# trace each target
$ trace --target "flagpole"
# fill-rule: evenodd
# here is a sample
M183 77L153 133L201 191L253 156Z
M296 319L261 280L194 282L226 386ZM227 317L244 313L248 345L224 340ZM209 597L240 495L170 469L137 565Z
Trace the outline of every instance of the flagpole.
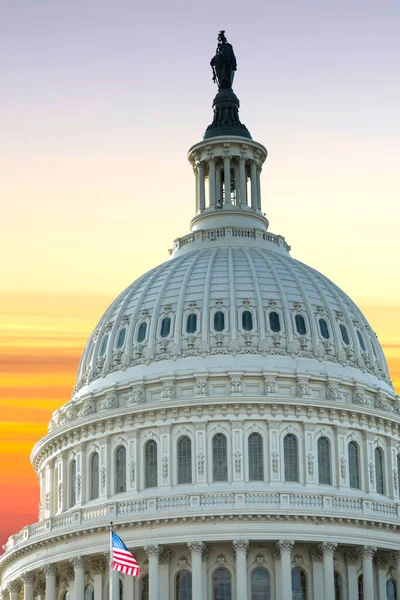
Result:
M113 563L112 554L112 538L113 526L113 522L110 522L109 543L110 547L110 551L109 572L109 600L113 600L113 590L112 571L112 561Z

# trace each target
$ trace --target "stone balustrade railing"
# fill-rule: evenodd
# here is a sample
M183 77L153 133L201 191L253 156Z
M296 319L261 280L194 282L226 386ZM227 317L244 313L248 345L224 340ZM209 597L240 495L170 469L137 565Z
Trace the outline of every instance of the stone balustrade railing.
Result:
M263 231L258 229L250 228L223 227L222 228L202 230L196 231L180 238L175 239L173 250L176 250L186 245L207 240L215 240L223 238L237 238L258 239L273 243L281 247L288 252L290 251L290 247L283 236Z

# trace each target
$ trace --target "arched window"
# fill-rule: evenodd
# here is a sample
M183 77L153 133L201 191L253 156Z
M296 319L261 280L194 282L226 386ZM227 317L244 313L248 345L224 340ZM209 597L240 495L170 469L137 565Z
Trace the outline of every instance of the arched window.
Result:
M192 600L192 572L184 570L186 571L181 571L177 573L176 578L176 589L175 600Z
M127 330L126 327L123 327L119 332L116 345L117 349L121 349L124 346L126 335Z
M90 499L93 500L99 498L99 456L96 451L91 457L90 462Z
M102 357L105 355L108 343L109 335L107 334L103 337L100 350L100 357Z
M355 442L351 441L348 446L349 473L349 479L350 487L354 489L360 489L360 481L359 458L359 450L358 446Z
M374 454L375 456L375 469L376 491L380 494L384 494L384 458L383 451L377 447Z
M258 433L252 433L248 439L248 455L249 473L249 477L250 481L261 481L264 479L263 458L263 441L262 436Z
M345 325L344 324L340 324L339 326L343 342L347 345L351 344L350 343L350 342L347 329Z
M123 583L121 579L119 581L119 600L123 600Z
M217 332L222 332L225 328L225 315L223 311L216 311L214 315L214 330Z
M94 589L92 585L90 584L86 586L84 594L84 600L94 600Z
M361 574L358 578L358 600L362 600L364 599L363 588L363 575Z
M386 584L386 590L387 600L397 600L396 586L396 582L394 580L390 579L389 579Z
M169 336L171 327L171 321L170 317L164 317L161 323L161 329L160 334L162 338L165 338Z
M253 329L253 317L251 312L246 310L242 312L242 326L244 331L252 331Z
M269 574L267 570L261 567L258 567L252 570L251 577L251 595L250 600L270 600L270 581Z
M68 590L64 593L63 598L63 600L70 600L70 595Z
M155 440L149 440L145 446L145 488L157 487L158 482L157 463L157 444Z
M140 600L149 600L149 575L147 574L141 578L140 583Z
M334 573L334 596L335 600L343 600L342 587L342 582L340 574L336 571Z
M214 436L212 442L213 473L213 481L227 481L228 479L227 449L227 440L225 434L219 433Z
M197 328L197 314L193 313L192 313L188 315L186 325L186 332L189 334L193 334L196 332Z
M146 322L142 322L139 327L138 330L137 337L137 341L138 343L142 343L145 340L146 336L147 328L147 324Z
M123 446L119 446L115 452L115 493L122 493L126 491L126 448Z
M331 467L330 448L330 444L329 440L325 437L320 437L317 444L318 450L318 468L319 484L324 485L331 485Z
M72 507L76 504L76 461L77 460L73 459L70 464L70 471L69 476L70 474L69 480L70 478L70 499L69 506Z
M292 600L307 600L307 587L306 574L301 568L297 567L292 569Z
M178 484L192 483L192 461L191 440L189 436L185 435L178 438L177 449L177 458L178 480Z
M359 330L356 330L357 335L360 346L363 352L364 351L365 353L366 349L363 337Z
M280 318L278 313L273 311L269 313L269 321L270 327L273 332L280 332L281 328L280 322Z
M330 337L330 335L328 325L326 320L321 318L320 320L319 318L319 324L321 335L324 339L329 339Z
M296 328L298 333L301 335L305 335L306 333L306 327L305 320L303 316L299 314L298 313L295 317Z
M299 480L298 457L298 445L297 438L293 434L289 434L285 436L283 444L284 444L284 465L285 481L298 482Z
M228 569L224 568L217 568L213 573L212 579L213 595L213 600L231 600L232 598L231 579L231 575Z

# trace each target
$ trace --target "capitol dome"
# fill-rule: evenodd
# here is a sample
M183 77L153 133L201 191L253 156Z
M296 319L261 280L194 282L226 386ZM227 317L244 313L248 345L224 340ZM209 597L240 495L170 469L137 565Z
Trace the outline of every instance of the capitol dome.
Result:
M239 101L231 89L232 77L214 61L219 92L214 101L214 118L203 139L188 151L196 182L195 211L188 235L175 239L169 260L143 275L117 297L99 321L84 349L71 399L52 415L48 434L36 444L30 459L40 481L39 521L10 537L0 560L2 599L81 600L392 600L400 597L400 483L400 402L391 384L385 358L375 333L353 301L325 276L291 257L285 237L269 232L269 222L262 210L260 174L268 152L239 120ZM109 569L108 536L110 520L143 568L137 580ZM222 36L216 58L228 42Z

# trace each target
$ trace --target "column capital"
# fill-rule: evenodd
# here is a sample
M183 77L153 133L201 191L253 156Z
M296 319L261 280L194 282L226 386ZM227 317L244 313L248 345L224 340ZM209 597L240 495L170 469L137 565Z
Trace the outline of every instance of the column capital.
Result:
M10 593L8 588L7 587L2 590L1 589L2 596L2 600L8 600L10 596Z
M75 569L80 568L84 568L85 566L85 558L79 555L73 558L69 561Z
M249 541L247 540L234 540L233 543L233 547L236 554L238 552L243 550L246 555L249 547Z
M103 560L100 559L98 560L91 562L91 566L94 573L96 574L100 574L104 572L105 570L105 564Z
M364 546L360 549L360 553L363 558L370 558L372 559L377 550L377 547L367 546L368 545Z
M359 552L355 551L351 552L349 552L345 554L345 557L348 564L356 564L359 559Z
M277 542L276 547L278 551L279 551L281 555L284 553L291 553L292 550L294 546L294 541L286 540L281 540Z
M150 556L155 556L159 557L163 551L163 550L162 546L154 545L144 546L144 550L147 554L150 559Z
M196 541L192 542L188 542L187 545L190 550L192 554L200 554L202 557L205 552L206 548L206 547L204 543L200 541Z
M159 555L159 564L169 564L171 559L172 553L170 550L162 550L162 551Z
M310 550L310 556L312 561L315 562L321 562L323 558L323 551L319 544L318 548L314 548Z
M10 593L19 593L21 589L21 582L19 579L15 579L17 580L11 581L8 585L8 589Z
M22 580L24 584L30 584L35 582L35 573L32 571L28 572L26 572L21 575L21 580Z
M378 569L386 569L387 565L387 560L385 555L380 554L375 557L375 562Z
M327 542L322 542L319 546L320 550L322 551L323 555L333 555L335 552L338 544L337 543Z
M46 564L43 568L43 570L45 574L46 578L48 576L54 576L57 574L57 570L55 565L51 564Z

